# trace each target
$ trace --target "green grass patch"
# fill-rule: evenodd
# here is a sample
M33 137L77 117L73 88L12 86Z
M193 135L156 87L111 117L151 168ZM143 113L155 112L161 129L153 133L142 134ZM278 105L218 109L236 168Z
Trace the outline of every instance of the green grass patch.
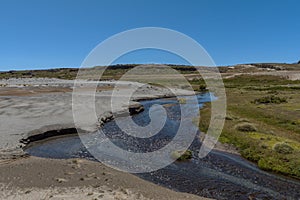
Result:
M253 132L257 131L257 127L256 129L255 125L252 124L247 122L242 122L244 123L240 123L235 126L235 129L239 131L246 132Z
M186 104L187 100L184 98L178 98L179 105L180 104Z
M300 81L291 81L283 78L272 76L253 76L245 75L224 80L226 88L227 104L227 115L222 133L219 138L219 142L231 144L238 148L241 155L245 158L256 163L262 169L294 177L300 178L300 93L293 88L291 90L291 85L295 86ZM210 122L210 104L206 104L201 111L199 127L202 132L206 132ZM252 130L244 124L256 126Z
M171 156L172 158L177 160L178 161L186 161L192 159L192 151L190 150L177 150L173 152L172 152Z
M258 98L252 101L252 103L257 104L269 104L273 103L274 104L287 103L287 98L283 97L275 96L276 95L272 95L270 96L266 96Z

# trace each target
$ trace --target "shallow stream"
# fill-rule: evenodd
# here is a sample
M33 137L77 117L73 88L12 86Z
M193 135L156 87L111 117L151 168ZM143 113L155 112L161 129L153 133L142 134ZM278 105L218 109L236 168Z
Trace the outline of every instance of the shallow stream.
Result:
M141 178L172 189L178 191L190 193L206 197L220 199L300 199L300 181L266 172L259 169L252 163L236 155L214 150L207 156L202 159L197 157L199 149L201 145L197 136L189 149L193 151L193 157L190 161L180 162L176 162L162 169L149 173L135 174ZM176 98L166 98L151 100L141 101L145 109L144 112L134 115L133 120L138 124L142 126L146 126L150 120L148 112L151 106L155 104L163 105L167 112L168 116L167 121L160 133L154 136L150 140L144 139L138 139L123 133L113 120L104 125L103 130L107 136L114 143L124 149L132 151L153 151L162 147L168 143L173 138L177 131L180 121L180 105ZM50 139L44 141L32 143L26 148L26 152L32 155L40 157L64 159L62 158L85 158L93 160L93 156L88 152L77 135ZM203 103L211 101L210 95L207 93L197 95L199 106L202 107Z

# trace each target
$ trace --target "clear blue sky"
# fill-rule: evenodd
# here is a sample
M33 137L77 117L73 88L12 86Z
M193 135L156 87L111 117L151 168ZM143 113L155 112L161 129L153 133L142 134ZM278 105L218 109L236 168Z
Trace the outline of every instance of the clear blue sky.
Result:
M300 60L300 1L296 0L186 0L179 1L173 0L59 0L0 0L0 71L15 69L70 67L78 67L86 56L96 45L114 34L133 28L155 26L173 29L181 32L193 38L201 44L213 58L217 65L224 65L255 62L295 62ZM155 51L143 51L120 58L118 62L139 63L147 62L164 63L175 62L185 63L174 56Z

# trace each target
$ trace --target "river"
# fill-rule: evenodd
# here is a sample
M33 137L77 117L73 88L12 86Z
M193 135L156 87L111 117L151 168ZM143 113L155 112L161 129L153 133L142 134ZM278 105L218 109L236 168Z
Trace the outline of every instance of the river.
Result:
M300 181L260 170L256 165L244 159L237 155L215 150L209 153L206 157L201 159L197 157L201 144L197 136L190 147L190 149L193 153L193 159L183 162L176 162L162 169L152 172L139 174L135 174L141 178L153 182L157 184L177 191L190 193L206 197L218 199L300 199ZM157 104L164 106L168 115L167 121L161 131L150 139L138 139L124 133L119 129L114 120L105 124L102 129L111 141L124 149L132 151L154 151L166 145L174 136L179 126L180 120L180 106L176 98L165 98L161 99L140 101L146 110L131 117L139 125L144 126L148 124L150 120L148 112L152 105ZM78 135L67 136L69 137L54 138L39 142L35 142L27 146L24 150L31 155L41 157L62 159L69 158L83 158L95 160L91 154L86 149L82 143ZM207 93L197 95L198 102L200 107L206 102L211 101L211 96Z

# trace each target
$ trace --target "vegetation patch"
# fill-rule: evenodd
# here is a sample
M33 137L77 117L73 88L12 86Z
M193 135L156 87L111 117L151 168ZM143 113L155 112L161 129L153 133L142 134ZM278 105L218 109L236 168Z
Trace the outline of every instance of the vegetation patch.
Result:
M242 122L244 123L240 123L235 126L235 129L242 132L256 132L257 130L257 129L253 124L246 122Z
M269 75L239 75L241 76L236 76L232 78L224 79L224 83L226 88L249 88L247 89L256 88L261 88L265 90L273 88L274 90L275 88L272 87L277 87L286 86L290 84L299 84L300 82L299 80L291 81L293 80L287 80L286 78L282 77L275 76Z
M185 150L187 151L181 150L177 150L171 153L173 154L171 155L173 159L176 159L178 161L184 161L192 159L192 151L190 150Z
M218 140L222 143L227 143L235 146L243 157L258 164L259 168L293 177L300 178L300 111L300 93L295 90L289 89L292 86L298 87L299 81L292 81L282 78L273 76L256 76L247 75L224 79L227 99L227 115L222 133ZM199 127L202 132L207 132L211 116L211 103L206 103L200 111L200 116ZM255 131L249 124L254 125ZM258 99L254 104L253 99ZM275 98L270 96L280 97Z
M187 100L184 98L178 98L178 102L181 104L186 104Z
M277 152L283 154L289 154L293 153L294 149L289 145L286 143L278 143L274 145L273 149Z
M273 95L269 95L271 96L266 96L259 98L258 98L253 101L252 102L252 103L257 104L274 104L287 103L287 99L284 97L280 97Z
M282 137L276 136L274 135L257 132L250 132L252 133L248 133L249 138L256 139L254 140L260 141L261 146L264 146L270 149L271 149L275 150L274 146L279 145L279 149L281 145L286 145L292 148L293 150L298 151L300 152L300 143L296 141Z

